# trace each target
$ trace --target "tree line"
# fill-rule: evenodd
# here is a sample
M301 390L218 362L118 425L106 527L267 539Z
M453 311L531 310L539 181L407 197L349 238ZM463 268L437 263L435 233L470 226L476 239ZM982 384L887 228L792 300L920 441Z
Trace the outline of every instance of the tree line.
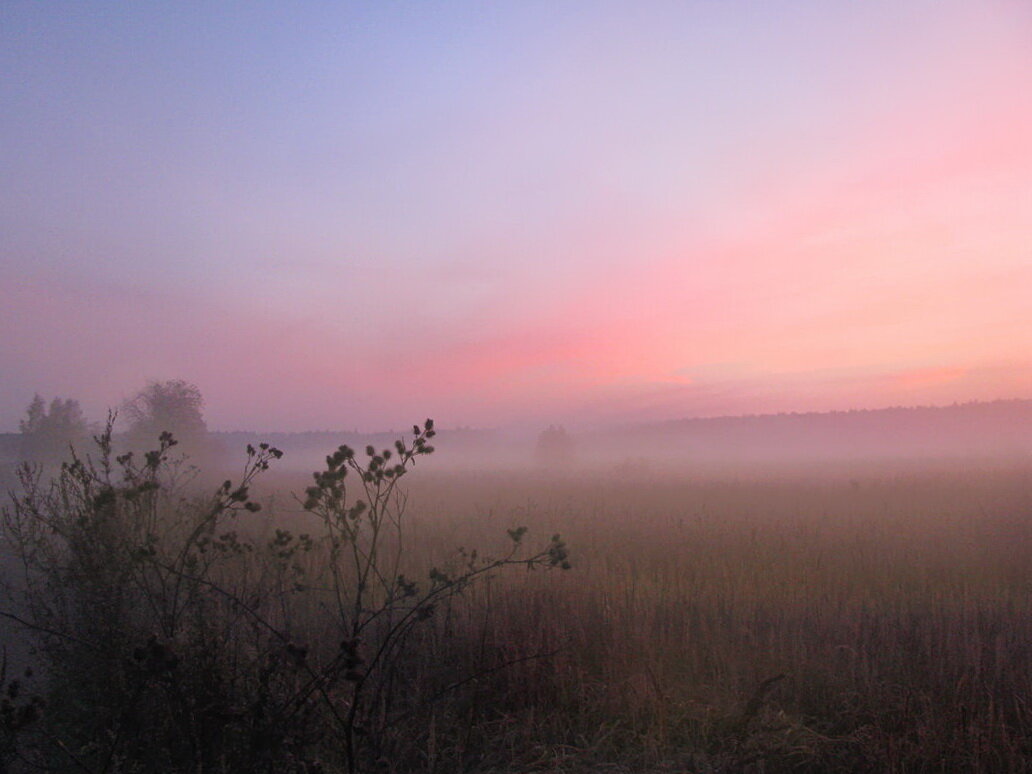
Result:
M207 442L208 429L203 416L204 400L198 386L183 380L152 381L125 402L115 414L125 418L129 423L120 440L129 449L148 449L163 431L171 431L184 449L195 453L202 452ZM87 420L78 399L55 397L48 403L40 394L36 393L19 424L19 456L22 460L41 464L59 461L67 457L70 448L83 449L100 430L99 426Z

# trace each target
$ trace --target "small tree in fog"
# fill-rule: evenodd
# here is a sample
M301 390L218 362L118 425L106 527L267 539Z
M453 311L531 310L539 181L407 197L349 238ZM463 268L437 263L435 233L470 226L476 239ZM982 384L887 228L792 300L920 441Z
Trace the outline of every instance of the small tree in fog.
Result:
M198 387L184 380L171 380L162 382L151 382L124 405L124 413L130 421L129 440L133 447L146 447L164 432L171 432L188 451L197 451L207 439L207 427L203 417L204 399Z
M70 447L82 445L89 435L89 429L78 401L55 397L48 406L42 396L36 393L26 412L26 417L19 422L19 429L21 434L20 453L23 460L34 462L56 462L68 455Z
M539 464L550 467L568 464L573 461L575 449L573 441L563 426L551 425L539 434L536 449L536 457Z

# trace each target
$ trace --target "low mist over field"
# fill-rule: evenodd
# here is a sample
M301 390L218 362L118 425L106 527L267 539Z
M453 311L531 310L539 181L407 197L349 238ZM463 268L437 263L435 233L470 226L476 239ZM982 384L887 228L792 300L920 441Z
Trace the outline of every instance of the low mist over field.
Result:
M670 420L666 422L576 429L554 424L545 427L513 426L498 428L440 428L437 453L431 466L436 470L531 471L562 476L630 470L641 473L688 475L702 473L733 475L821 472L935 466L1032 464L1032 400L1003 400L985 403L976 402L940 407L901 407L841 412L776 414ZM327 452L344 443L356 448L390 445L403 431L360 432L355 430L293 432L205 431L206 460L218 467L233 466L247 445L268 442L286 453L280 467L308 471L320 467ZM0 434L0 458L14 464L26 449L26 433ZM81 433L49 441L56 456L66 451L69 442L88 449L89 422ZM135 429L138 444L145 446L158 436Z
M518 2L138 3L6 0L0 4L0 729L0 774L687 774L1032 772L1032 5L1015 0Z

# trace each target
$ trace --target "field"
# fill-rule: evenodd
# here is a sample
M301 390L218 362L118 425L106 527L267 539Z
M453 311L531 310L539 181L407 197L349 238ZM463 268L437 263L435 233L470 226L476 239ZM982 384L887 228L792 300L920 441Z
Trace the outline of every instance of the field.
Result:
M401 698L383 699L383 717L402 708L384 728L373 770L444 772L775 772L788 771L1003 772L1032 771L1032 472L1020 466L970 464L906 469L743 472L702 476L614 468L611 472L565 476L534 472L447 473L421 467L407 480L403 567L415 575L448 562L459 545L497 554L507 550L506 530L527 525L530 546L560 532L570 549L571 570L502 568L448 600L411 638L393 689ZM305 533L316 526L287 493L304 490L305 476L272 470L262 479L257 497L266 507L243 522L245 532L268 538L274 525ZM296 616L293 635L316 649L323 631L316 604Z
M563 573L508 573L467 598L480 647L479 668L509 659L546 654L479 680L458 742L477 767L501 770L756 771L1024 771L1032 761L1032 494L1029 470L974 465L890 474L883 468L857 478L838 472L700 480L677 475L552 477L540 474L421 474L411 478L412 544L438 560L456 545L498 547L506 529L525 524L537 536L560 532L571 547L574 569ZM434 753L424 752L428 769L453 770L440 740Z

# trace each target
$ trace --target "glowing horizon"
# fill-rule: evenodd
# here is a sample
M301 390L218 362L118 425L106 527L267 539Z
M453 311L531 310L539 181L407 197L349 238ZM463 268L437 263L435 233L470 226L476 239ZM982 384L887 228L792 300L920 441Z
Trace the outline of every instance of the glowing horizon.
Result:
M518 4L487 8L467 3L311 6L297 16L265 7L208 10L9 2L0 14L3 114L0 118L0 326L0 431L13 430L35 392L79 399L93 419L153 379L185 378L201 387L213 429L400 428L425 415L451 425L648 420L726 414L866 408L1032 397L1032 10L1019 2L916 2L829 3L804 11L785 4Z

